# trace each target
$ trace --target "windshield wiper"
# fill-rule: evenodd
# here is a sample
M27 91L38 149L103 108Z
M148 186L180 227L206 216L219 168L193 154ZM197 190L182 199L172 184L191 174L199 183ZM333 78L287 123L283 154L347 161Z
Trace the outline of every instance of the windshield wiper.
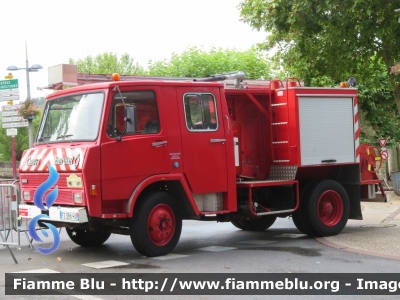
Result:
M39 142L41 140L45 142L49 147L50 145L47 141L44 136L43 136L39 138ZM48 137L49 136L45 137L48 138Z
M57 140L61 138L65 139L66 137L74 146L75 144L70 137L74 135L72 134L68 134L70 135L61 135L57 136Z

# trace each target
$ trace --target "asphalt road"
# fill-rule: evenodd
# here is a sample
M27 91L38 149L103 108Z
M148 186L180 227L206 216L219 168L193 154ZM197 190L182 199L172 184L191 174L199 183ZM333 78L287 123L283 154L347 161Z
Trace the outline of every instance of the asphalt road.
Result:
M400 260L396 260L349 252L324 245L313 239L300 233L294 226L290 218L280 219L266 232L251 232L241 231L229 223L184 221L181 239L174 251L169 255L157 258L143 257L133 248L129 236L112 235L103 246L95 248L78 246L69 240L65 230L61 230L61 244L56 251L48 255L44 255L28 247L27 239L22 235L23 247L19 250L12 248L19 264L15 264L5 247L0 248L0 268L1 272L0 283L0 299L26 299L26 296L4 296L4 274L14 272L45 272L49 271L65 273L221 273L365 273L398 273L400 269ZM127 296L96 296L77 295L73 296L35 296L30 299L125 299ZM231 299L237 297L227 296L171 296L170 299ZM269 296L268 299L308 299L312 296ZM392 296L365 296L364 299L388 299ZM263 299L267 296L246 296L245 299ZM105 262L111 263L112 260L118 265L102 268ZM163 296L146 296L147 299L157 299ZM129 296L133 299L141 299L145 296ZM320 299L330 296L316 296L311 298ZM353 296L340 296L344 299L352 299Z

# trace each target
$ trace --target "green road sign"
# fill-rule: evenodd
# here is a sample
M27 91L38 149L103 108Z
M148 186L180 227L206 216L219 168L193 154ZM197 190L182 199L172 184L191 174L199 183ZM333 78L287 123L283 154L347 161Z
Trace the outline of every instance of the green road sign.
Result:
M12 79L10 80L1 80L0 83L0 90L13 89L18 88L18 79Z

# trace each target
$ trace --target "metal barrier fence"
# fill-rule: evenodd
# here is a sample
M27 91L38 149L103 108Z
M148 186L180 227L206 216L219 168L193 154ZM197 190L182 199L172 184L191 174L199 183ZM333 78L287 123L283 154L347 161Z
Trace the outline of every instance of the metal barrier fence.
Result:
M19 180L0 180L0 245L6 246L8 250L16 263L18 263L12 251L11 250L10 246L15 246L20 249L20 233L24 231L27 236L27 226L22 226L21 221L18 220L18 206L20 201L19 184ZM18 241L14 242L14 234L17 234L17 240Z

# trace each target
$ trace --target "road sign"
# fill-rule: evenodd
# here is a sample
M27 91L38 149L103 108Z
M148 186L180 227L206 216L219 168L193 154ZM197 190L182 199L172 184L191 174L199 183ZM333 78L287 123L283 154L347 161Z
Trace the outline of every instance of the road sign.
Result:
M7 136L16 136L17 134L17 129L15 128L9 128L11 129L7 129Z
M3 117L2 120L3 123L10 122L15 122L26 121L23 117L19 116L14 116L12 117Z
M0 83L0 90L13 89L18 88L18 79L11 79L9 80L1 80Z
M6 74L5 79L13 79L13 75L11 74L7 75Z
M381 146L381 147L385 147L385 146L387 142L388 138L379 138L378 141Z
M7 90L0 90L0 96L6 96L15 95L19 95L19 89L9 89Z
M18 100L20 99L19 95L11 95L7 96L4 95L0 96L0 101Z
M19 112L16 110L12 111L2 111L2 117L17 116L19 115Z
M382 160L387 160L389 156L388 152L385 150L384 150L380 152L380 154L382 158Z
M4 105L2 108L3 111L13 111L18 109L22 107L22 105L20 104L16 105Z
M2 128L11 128L24 127L28 127L28 121L23 121L21 122L14 122L6 123L2 123Z

